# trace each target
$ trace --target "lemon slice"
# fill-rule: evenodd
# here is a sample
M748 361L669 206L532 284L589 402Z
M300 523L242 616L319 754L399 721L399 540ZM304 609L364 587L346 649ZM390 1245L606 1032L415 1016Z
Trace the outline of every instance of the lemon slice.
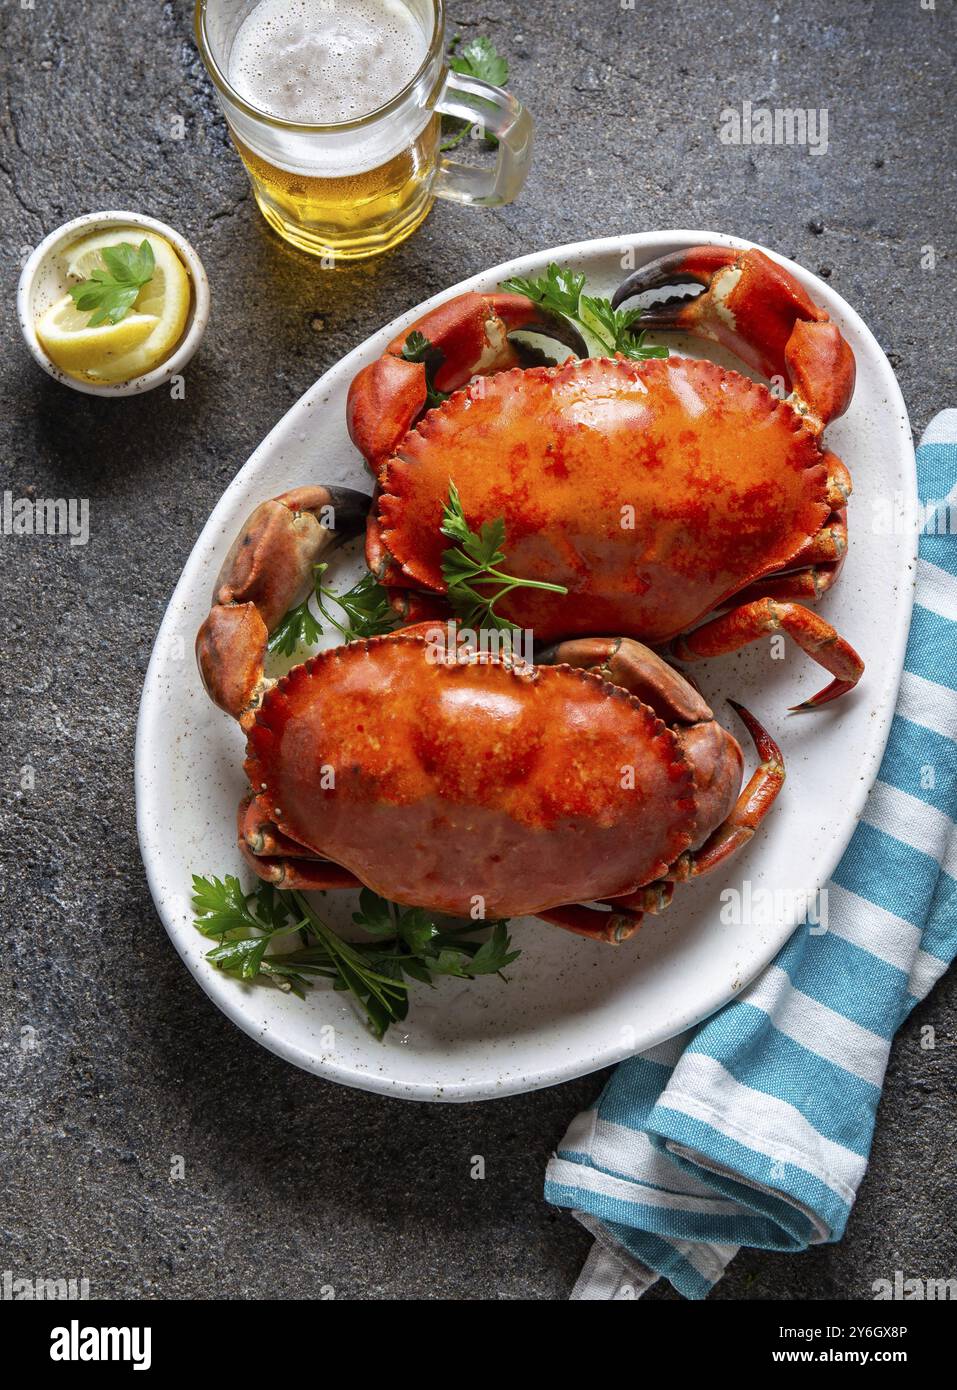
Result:
M103 381L124 380L128 375L124 367L120 366L118 375L114 375L118 365L141 350L158 328L159 320L155 314L130 313L119 323L89 328L90 311L81 312L76 309L72 297L68 294L58 301L41 317L36 327L37 335L44 349L55 364L72 376Z
M82 371L93 380L118 381L140 376L161 365L170 355L182 336L187 323L191 302L191 288L188 274L175 250L165 238L154 233L131 227L96 233L76 243L68 252L67 275L76 282L89 279L93 270L102 269L102 250L125 242L138 247L145 239L150 244L155 260L154 275L142 288L129 317L153 317L155 321L152 331L131 343L123 353L111 356L105 366L92 360L83 366ZM127 323L125 318L114 328L121 328Z

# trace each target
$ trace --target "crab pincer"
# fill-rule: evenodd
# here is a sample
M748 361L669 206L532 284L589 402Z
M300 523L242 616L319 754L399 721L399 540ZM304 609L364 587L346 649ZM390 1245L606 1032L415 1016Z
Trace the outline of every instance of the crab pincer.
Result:
M371 499L356 491L337 487L309 486L293 489L258 506L246 522L229 551L214 586L214 603L196 638L197 661L206 691L217 705L247 725L269 686L264 667L269 635L284 615L304 599L313 586L314 567L340 544L362 532Z
M522 360L509 335L519 331L544 335L584 356L588 352L584 339L572 323L517 294L501 293L483 295L470 291L444 303L414 322L388 345L384 354L362 370L351 384L346 407L349 433L375 474L427 408L434 393L447 394L464 387L475 376L482 376L520 366Z
M641 327L649 329L675 329L719 342L767 378L782 377L802 414L819 429L846 411L854 391L856 368L852 350L826 311L814 302L791 273L757 248L744 250L703 245L667 254L634 271L617 290L611 301L616 308L642 293L673 286L699 284L704 292L694 297L678 297L647 307L641 317Z

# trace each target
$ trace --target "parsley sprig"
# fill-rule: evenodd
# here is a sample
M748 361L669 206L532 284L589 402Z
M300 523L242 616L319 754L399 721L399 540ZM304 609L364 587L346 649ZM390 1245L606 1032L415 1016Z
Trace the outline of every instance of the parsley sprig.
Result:
M96 327L106 323L116 324L122 321L131 310L143 286L152 280L155 270L155 257L150 243L145 239L138 248L126 241L115 246L102 248L100 253L105 269L94 269L89 279L71 287L69 291L79 311L94 310L87 326Z
M456 35L450 45L450 67L460 74L472 76L496 86L502 87L508 82L509 66L507 59L498 52L492 40L485 36L474 36L463 42L463 35Z
M474 36L463 42L463 35L455 35L449 47L449 66L455 72L480 79L498 87L506 87L509 75L508 60L498 52L493 42L486 36ZM441 150L446 151L456 148L468 135L473 123L454 121L455 134L441 144ZM496 147L499 141L493 136L487 136L489 146Z
M288 612L270 636L267 650L291 657L300 646L313 646L323 634L323 624L310 607L313 596L323 617L347 642L380 635L393 630L396 624L396 616L390 605L387 591L377 582L371 573L364 575L353 588L339 595L321 583L328 567L325 563L314 566L314 593ZM331 602L339 606L347 621L342 622L331 613L326 605Z
M392 631L397 623L396 615L391 606L387 590L376 580L372 573L367 573L346 593L338 595L319 583L326 566L316 566L317 574L316 596L318 604L323 615L347 642L380 635ZM326 599L335 602L346 616L347 622L344 626L325 607Z
M504 630L513 628L513 624L496 612L496 605L516 588L524 587L564 594L568 592L566 586L512 576L497 568L505 559L505 521L500 517L483 523L478 534L470 528L464 514L459 493L454 482L450 478L448 502L443 507L442 534L456 542L454 546L445 549L442 556L442 574L447 586L447 598L464 626L474 629L493 628ZM497 585L494 592L482 593L477 586Z
M425 367L427 403L430 408L434 408L449 398L449 393L437 390L434 383L436 373L444 360L444 354L425 335L418 331L413 331L406 339L401 356L406 361L423 363Z
M432 986L437 975L470 979L500 972L521 954L512 950L505 921L467 923L455 928L440 928L433 916L419 908L400 908L364 888L353 920L375 939L367 943L347 943L326 925L300 892L279 890L264 881L248 894L235 876L206 878L193 875L194 926L204 935L220 942L205 957L219 969L245 982L269 981L301 998L316 979L328 979L336 991L349 991L377 1039L383 1038L390 1025L408 1016L408 980ZM270 950L279 939L299 935L300 947L280 953ZM491 927L491 933L485 941L469 940L478 930Z
M312 594L300 604L288 611L269 637L267 648L269 652L287 656L293 656L299 647L310 647L315 645L323 633L322 625L312 612L310 605Z
M501 283L502 290L523 295L546 308L568 319L592 338L603 353L611 356L618 352L633 360L669 357L668 347L646 344L644 332L636 328L643 312L640 308L614 309L608 299L584 294L585 275L551 262L543 275L538 277L510 277Z

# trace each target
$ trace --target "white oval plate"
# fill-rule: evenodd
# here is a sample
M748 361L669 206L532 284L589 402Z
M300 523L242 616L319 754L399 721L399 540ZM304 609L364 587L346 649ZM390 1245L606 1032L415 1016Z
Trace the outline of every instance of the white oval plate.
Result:
M765 721L782 744L789 772L786 788L752 845L723 871L678 889L669 913L646 921L637 936L618 949L583 940L534 920L514 921L511 932L523 953L502 980L444 981L433 991L413 984L409 1019L379 1043L371 1037L345 997L319 986L303 1001L267 986L244 986L204 961L210 945L191 925L190 874L242 873L235 841L235 811L244 787L242 735L203 693L192 655L194 634L208 611L214 580L227 549L254 504L309 481L344 484L371 492L371 481L345 430L345 398L352 377L423 311L467 289L492 291L506 275L539 273L551 259L586 271L590 292L610 294L632 267L680 247L709 242L743 247L752 243L705 231L668 231L582 242L522 257L467 280L425 302L377 332L326 373L283 418L227 488L194 547L162 623L145 681L136 742L137 830L155 906L180 955L213 1001L254 1039L304 1069L351 1086L423 1100L465 1101L524 1092L587 1074L674 1035L724 1005L773 957L804 913L799 898L824 886L852 834L879 766L894 708L911 612L915 537L877 533L875 504L901 495L905 506L915 499L914 453L905 407L891 368L868 328L831 287L792 262L784 262L839 324L858 358L857 389L848 414L829 429L828 444L845 459L854 476L849 557L840 580L819 607L866 659L867 669L859 689L822 712L788 717L786 708L825 684L826 674L789 643L785 659L771 659L769 643L694 668L720 719L734 725L724 697L736 697ZM722 922L723 890L748 881L752 892L780 890L773 911L756 922ZM324 894L321 908L332 925L349 930L353 894ZM358 546L337 563L332 583L351 584L361 571ZM669 346L738 366L728 355L668 336Z

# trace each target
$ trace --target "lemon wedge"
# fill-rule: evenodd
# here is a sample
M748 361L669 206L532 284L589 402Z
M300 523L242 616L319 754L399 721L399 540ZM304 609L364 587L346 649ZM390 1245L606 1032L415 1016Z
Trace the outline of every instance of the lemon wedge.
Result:
M51 360L64 371L73 376L107 382L125 380L129 375L122 363L141 351L158 327L160 319L154 314L130 313L117 324L105 324L95 328L89 328L90 311L79 312L68 294L53 305L42 317L36 326L37 336Z
M37 324L38 337L53 361L68 373L96 382L118 382L141 376L160 366L172 353L186 328L191 302L190 279L174 248L164 237L132 227L99 232L81 240L67 251L67 276L77 284L90 278L93 271L103 267L102 250L125 242L138 247L145 239L150 244L155 263L152 279L142 287L131 312L118 323L89 328L90 311L77 311L70 296L56 303Z

